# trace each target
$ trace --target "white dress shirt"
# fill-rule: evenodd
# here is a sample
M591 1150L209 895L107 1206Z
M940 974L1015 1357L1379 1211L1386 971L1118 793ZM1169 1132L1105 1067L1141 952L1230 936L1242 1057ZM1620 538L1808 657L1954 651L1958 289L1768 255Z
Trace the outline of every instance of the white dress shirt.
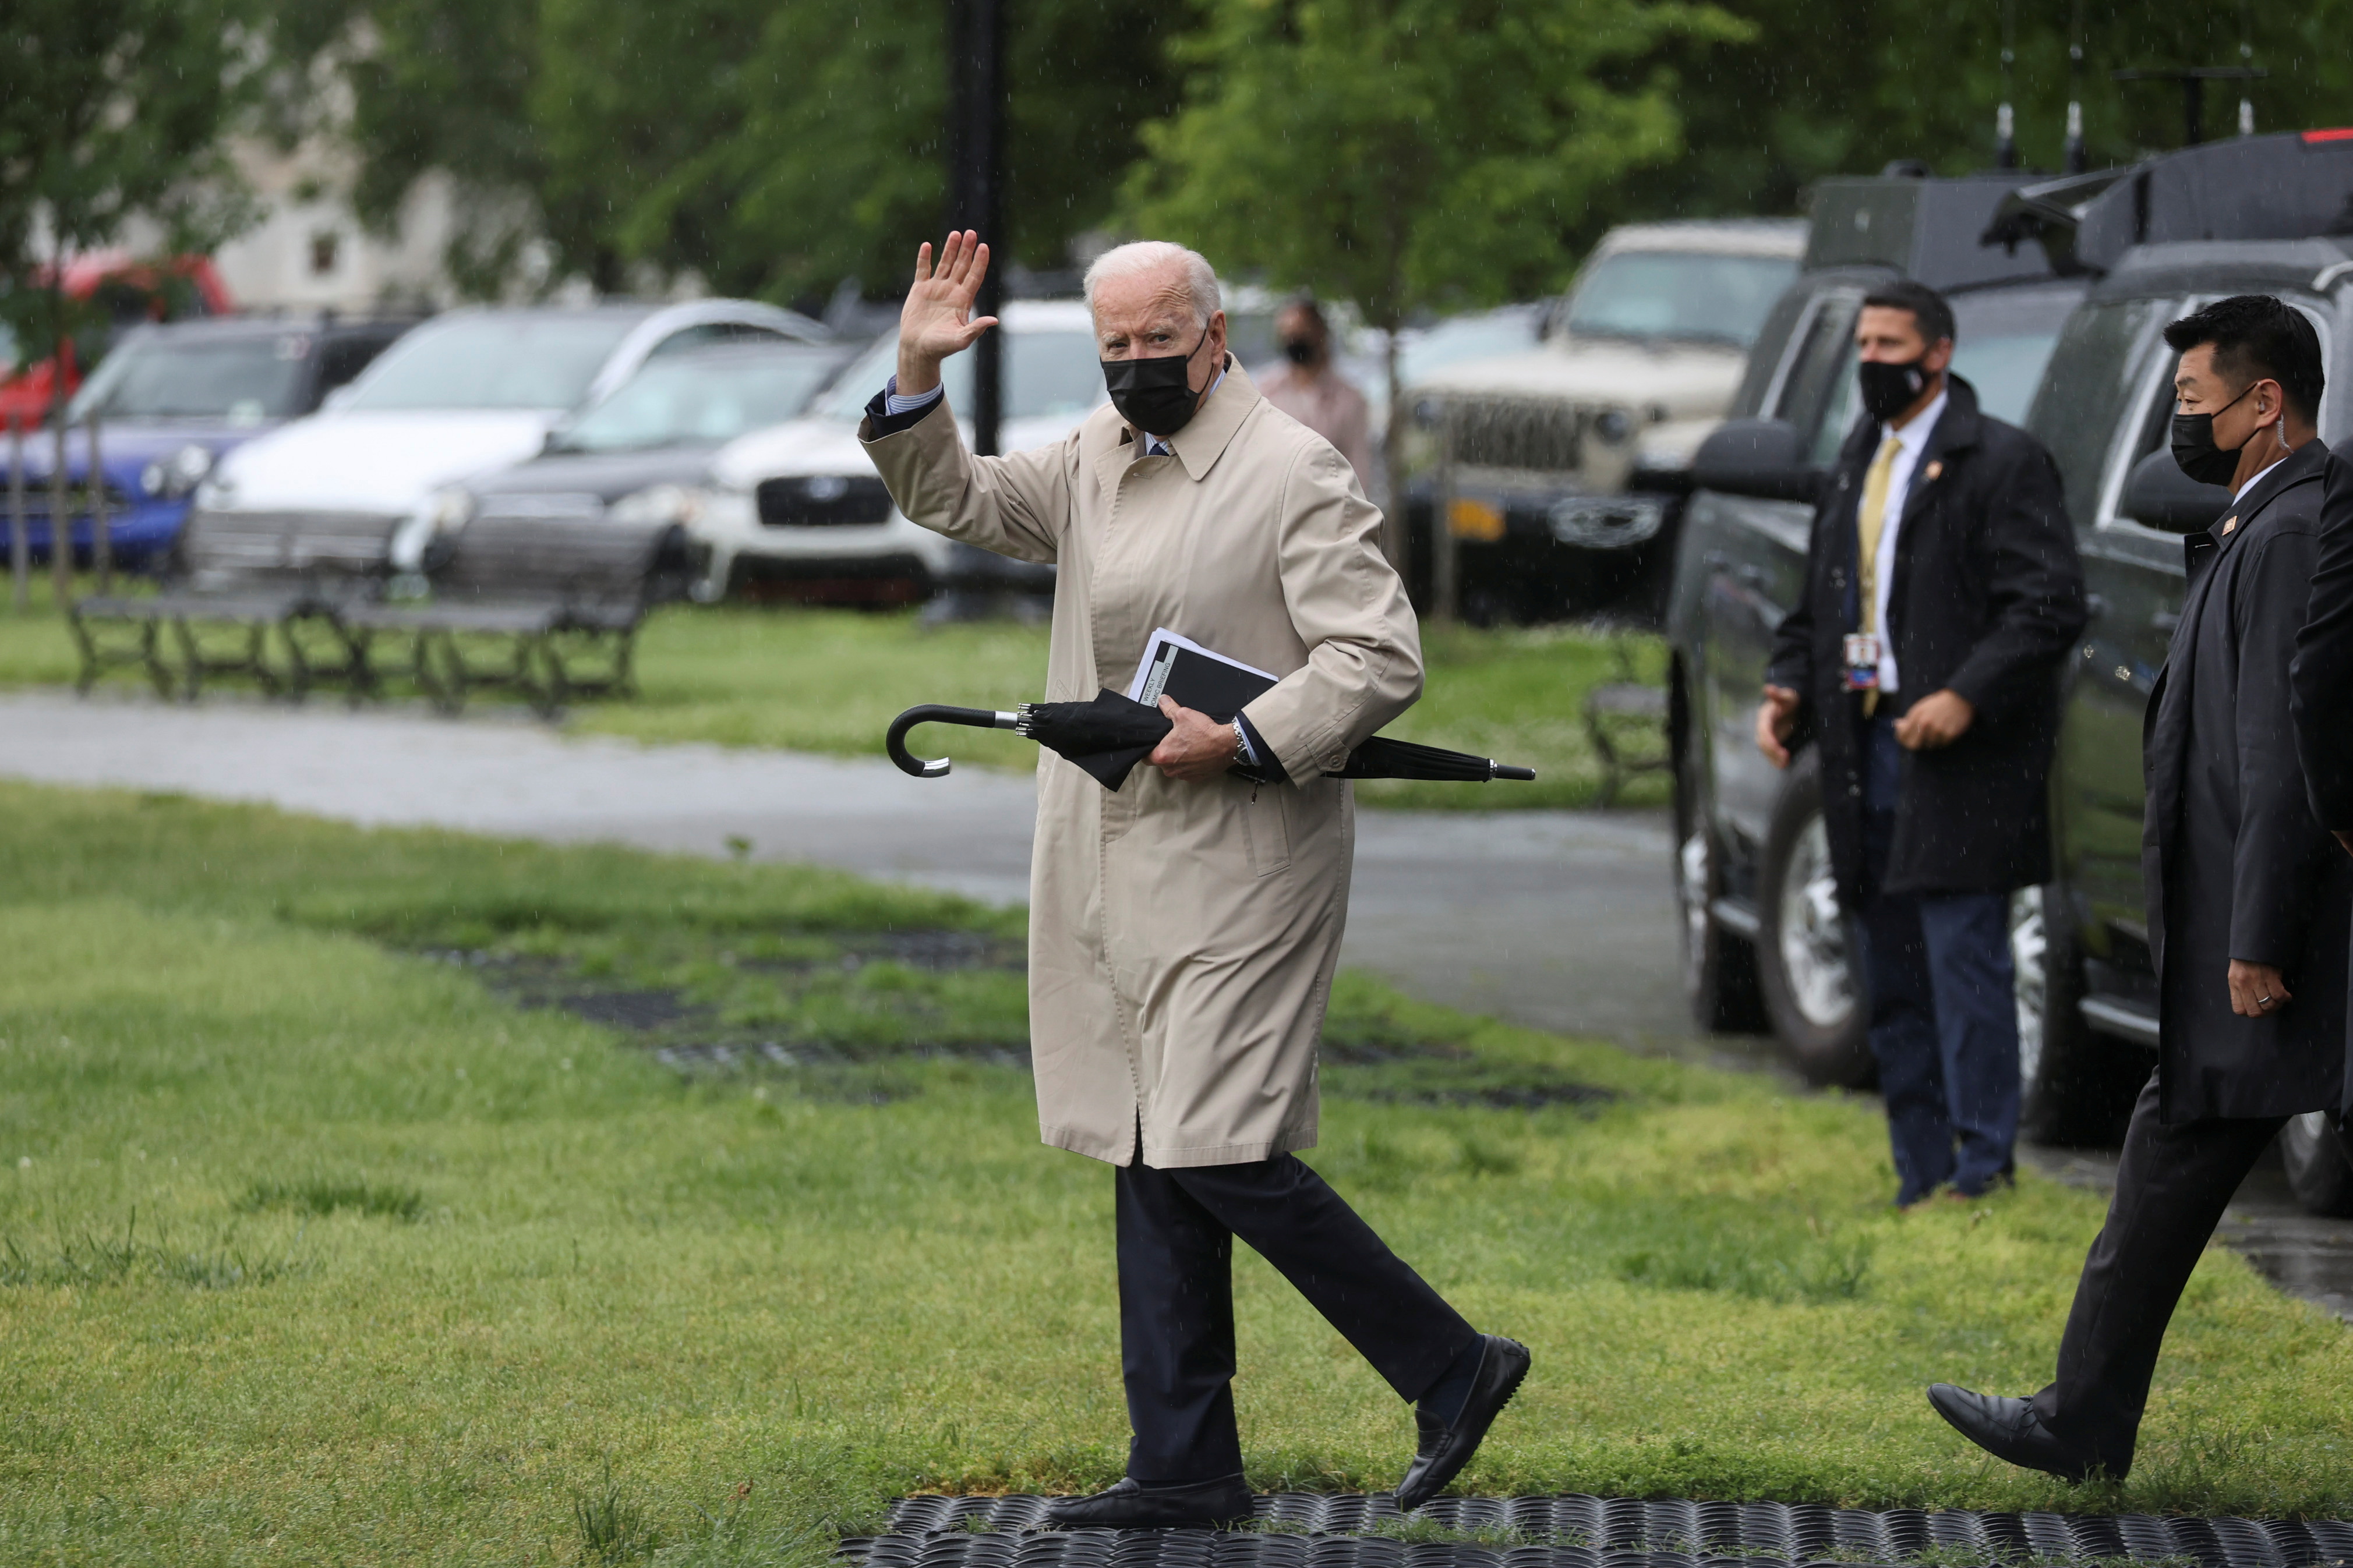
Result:
M2232 505L2236 505L2251 489L2281 462L2285 460L2284 455L2252 477L2234 492Z
M1886 425L1881 426L1882 443L1893 437L1900 447L1891 465L1888 491L1874 565L1875 620L1880 637L1879 683L1882 692L1902 692L1888 613L1901 521L1913 476L1918 461L1947 405L1948 394L1941 390L1928 406L1900 428Z

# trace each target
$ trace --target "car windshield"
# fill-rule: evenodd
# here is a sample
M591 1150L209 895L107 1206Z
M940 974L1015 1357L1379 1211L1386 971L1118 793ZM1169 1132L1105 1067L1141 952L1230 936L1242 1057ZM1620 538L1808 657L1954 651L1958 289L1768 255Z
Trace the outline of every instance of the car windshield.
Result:
M1006 335L1006 389L1004 418L1018 419L1082 416L1107 397L1092 334L1085 331L1009 331ZM896 369L896 337L885 336L846 371L818 412L836 419L855 420ZM970 419L974 354L967 351L950 359L942 366L942 379L954 412L961 418Z
M203 340L153 338L125 342L104 361L73 400L68 416L77 423L95 413L106 420L217 420L235 425L287 417L301 412L304 364L316 347L310 333L291 332Z
M372 411L440 409L562 409L576 405L616 347L642 318L615 312L609 315L484 315L432 324L411 332L355 383L344 408Z
M838 356L819 352L762 352L655 359L609 396L559 430L549 443L550 450L586 452L619 451L691 443L722 444L749 430L791 419L802 412L839 363Z
M1399 354L1400 383L1410 387L1428 375L1451 363L1507 354L1535 346L1540 307L1515 305L1451 318L1424 331L1401 344Z
M1620 251L1589 268L1572 296L1566 325L1572 335L1700 340L1746 348L1752 345L1767 311L1797 273L1795 258L1679 252Z

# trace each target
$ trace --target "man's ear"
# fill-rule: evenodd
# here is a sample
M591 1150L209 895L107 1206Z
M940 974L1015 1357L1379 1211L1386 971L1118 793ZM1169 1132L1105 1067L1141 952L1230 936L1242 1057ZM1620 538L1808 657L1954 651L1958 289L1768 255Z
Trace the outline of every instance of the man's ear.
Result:
M1929 350L1924 357L1925 368L1933 373L1942 373L1949 367L1954 354L1955 346L1952 338L1941 338Z

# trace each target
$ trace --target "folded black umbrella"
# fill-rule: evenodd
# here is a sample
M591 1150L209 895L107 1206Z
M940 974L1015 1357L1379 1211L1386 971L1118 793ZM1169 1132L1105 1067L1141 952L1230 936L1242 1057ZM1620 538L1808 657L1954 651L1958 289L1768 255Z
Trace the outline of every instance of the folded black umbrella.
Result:
M886 743L890 756L902 771L918 777L940 777L951 771L951 759L919 760L907 750L904 737L914 726L930 721L1011 730L1063 755L1111 790L1119 789L1134 765L1149 754L1173 725L1158 710L1106 689L1088 702L1026 703L1010 711L924 705L903 711L890 727ZM1534 780L1533 771L1457 752L1377 736L1354 750L1336 777L1392 778L1457 782L1485 782L1491 779Z

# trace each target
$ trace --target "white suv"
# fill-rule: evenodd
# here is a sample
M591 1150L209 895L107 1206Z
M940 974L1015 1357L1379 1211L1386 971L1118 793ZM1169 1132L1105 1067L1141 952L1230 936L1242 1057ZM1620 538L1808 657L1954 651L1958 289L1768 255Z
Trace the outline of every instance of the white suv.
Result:
M896 369L896 334L886 334L846 369L807 416L738 438L713 458L712 489L691 530L711 550L709 574L696 594L708 602L728 594L871 603L904 603L924 597L949 571L953 542L910 521L896 509L856 436L866 405ZM1006 384L1001 447L1016 451L1049 445L1069 434L1106 395L1090 316L1082 301L1016 300L1001 309ZM968 352L946 361L942 373L951 406L969 441L973 356Z

